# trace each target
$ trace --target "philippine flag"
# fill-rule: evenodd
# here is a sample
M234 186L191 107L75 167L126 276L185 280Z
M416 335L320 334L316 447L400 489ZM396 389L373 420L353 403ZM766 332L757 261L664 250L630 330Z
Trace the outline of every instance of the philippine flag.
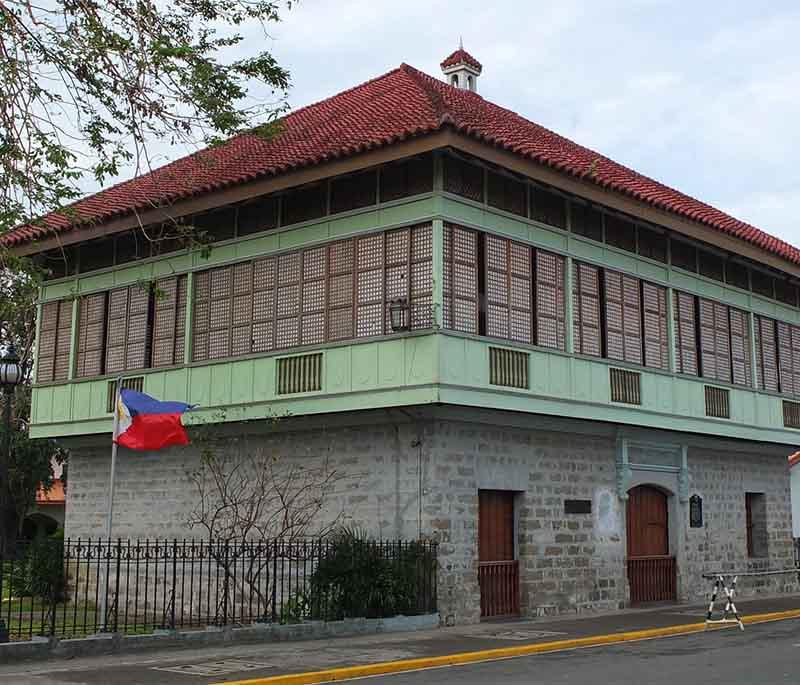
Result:
M143 393L128 389L121 389L119 401L119 424L116 443L133 450L156 450L173 445L183 445L189 443L188 435L181 421L182 414L195 406L179 402L162 402Z

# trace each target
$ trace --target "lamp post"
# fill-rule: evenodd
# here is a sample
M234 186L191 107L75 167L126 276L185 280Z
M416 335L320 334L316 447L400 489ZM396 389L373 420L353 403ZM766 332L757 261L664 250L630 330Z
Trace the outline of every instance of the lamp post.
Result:
M8 347L5 353L0 359L0 388L2 392L4 405L3 412L4 442L2 455L0 455L0 537L0 554L8 552L9 525L11 522L8 516L10 506L8 489L9 467L11 459L12 432L11 427L11 413L14 390L23 379L23 368L13 346Z

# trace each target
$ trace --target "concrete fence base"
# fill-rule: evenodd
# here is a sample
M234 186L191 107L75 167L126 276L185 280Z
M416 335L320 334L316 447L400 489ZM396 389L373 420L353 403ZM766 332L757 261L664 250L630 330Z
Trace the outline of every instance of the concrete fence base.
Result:
M190 631L159 630L147 635L124 635L117 633L109 633L74 639L36 638L30 641L0 644L0 663L51 658L71 658L163 649L202 647L266 642L311 640L335 637L433 629L439 626L440 618L438 613L418 616L402 616L380 619L348 619L328 622L312 621L295 624L257 624L238 627L230 626Z

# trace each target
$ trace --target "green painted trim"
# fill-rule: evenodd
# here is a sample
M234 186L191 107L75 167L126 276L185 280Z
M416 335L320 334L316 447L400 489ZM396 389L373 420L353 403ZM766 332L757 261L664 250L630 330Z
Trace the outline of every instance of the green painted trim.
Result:
M184 334L184 357L183 362L186 366L192 362L193 343L193 322L195 293L194 282L194 272L189 272L187 276L186 291L185 325Z

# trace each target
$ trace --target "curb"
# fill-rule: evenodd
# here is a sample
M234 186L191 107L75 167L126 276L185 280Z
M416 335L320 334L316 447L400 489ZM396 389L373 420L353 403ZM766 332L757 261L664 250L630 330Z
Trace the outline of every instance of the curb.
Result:
M448 666L452 666L582 648L703 632L707 629L705 622L579 638L454 654L347 667L242 680L221 682L213 685L316 685L329 682ZM800 609L747 616L741 620L745 625L800 618ZM717 630L738 626L733 624L724 624L708 629Z

